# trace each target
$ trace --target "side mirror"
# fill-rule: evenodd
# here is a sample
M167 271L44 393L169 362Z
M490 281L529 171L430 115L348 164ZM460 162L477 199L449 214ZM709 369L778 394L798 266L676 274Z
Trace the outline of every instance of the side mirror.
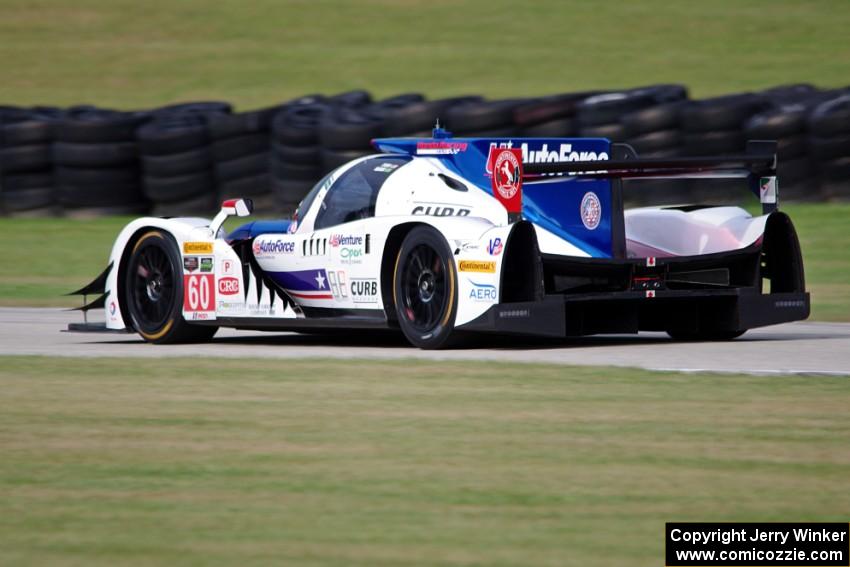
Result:
M250 215L253 211L253 201L250 199L229 199L224 201L219 212L211 222L209 227L211 235L215 237L227 218L231 216L245 217Z
M222 212L224 212L229 216L234 216L242 217L249 216L253 211L253 200L246 198L242 199L232 199L226 200L222 203L221 208Z

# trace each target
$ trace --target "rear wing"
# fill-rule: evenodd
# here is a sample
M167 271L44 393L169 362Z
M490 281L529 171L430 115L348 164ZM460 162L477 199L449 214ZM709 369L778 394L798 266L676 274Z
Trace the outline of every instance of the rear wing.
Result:
M629 179L714 178L746 178L750 189L761 202L764 215L774 211L778 208L778 186L776 177L777 157L777 145L775 141L748 141L744 154L700 157L640 159L630 145L618 143L611 144L611 159L604 161L551 162L523 164L523 181L535 181L550 175L589 178Z

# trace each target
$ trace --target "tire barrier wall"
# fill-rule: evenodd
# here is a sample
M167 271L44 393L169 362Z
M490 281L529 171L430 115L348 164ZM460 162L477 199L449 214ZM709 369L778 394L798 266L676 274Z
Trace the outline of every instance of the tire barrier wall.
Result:
M352 159L371 153L371 139L383 136L428 136L437 119L457 136L600 137L631 144L640 156L659 157L726 154L743 151L747 139L777 139L779 146L779 173L783 200L812 201L850 199L850 88L824 90L808 84L785 85L761 91L693 100L684 85L662 84L617 91L588 91L533 98L490 100L477 95L430 100L415 92L375 101L367 91L356 90L332 96L314 94L259 110L236 113L230 103L214 101L182 103L144 111L120 111L92 107L0 107L0 213L17 216L125 214L189 215L213 213L223 198L242 196L253 198L259 213L288 214L323 175ZM741 201L746 194L738 189L706 186L680 181L631 181L625 197L630 204Z

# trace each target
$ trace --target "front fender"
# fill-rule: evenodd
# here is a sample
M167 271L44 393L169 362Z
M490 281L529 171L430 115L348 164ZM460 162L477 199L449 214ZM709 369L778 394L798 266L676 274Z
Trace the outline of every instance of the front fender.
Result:
M210 220L191 217L166 219L154 217L144 217L132 221L123 228L114 242L109 259L112 268L106 279L104 290L106 299L105 304L106 326L110 329L121 330L129 328L126 317L126 307L121 296L120 278L138 237L148 229L159 229L171 235L176 241L182 252L183 244L187 242L197 242L214 243L215 239L209 229Z

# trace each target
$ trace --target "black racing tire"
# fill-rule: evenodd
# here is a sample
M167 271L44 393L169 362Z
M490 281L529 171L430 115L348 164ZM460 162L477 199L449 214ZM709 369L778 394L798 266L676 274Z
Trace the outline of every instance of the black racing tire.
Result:
M134 185L138 183L139 177L138 171L133 168L80 168L58 167L54 170L57 184L78 185Z
M453 334L458 301L458 283L451 249L443 236L433 227L421 225L413 228L405 237L396 258L393 274L393 300L398 323L407 340L415 346L424 349L437 349L449 346Z
M819 162L818 167L822 178L828 182L850 182L850 156L846 156L827 161Z
M808 146L809 154L819 160L828 160L845 156L850 156L850 133L842 136L825 137L809 136L808 141Z
M803 135L797 135L795 136L781 137L776 139L777 145L777 155L780 161L782 160L793 159L807 154L807 138Z
M7 213L14 213L34 210L48 208L54 205L56 201L55 192L53 186L22 188L9 191L7 186L0 194L0 198L2 198L2 210Z
M612 141L619 142L624 141L627 136L624 126L620 123L612 123L610 124L604 124L589 126L584 126L579 129L579 135L583 137L596 138L606 138Z
M135 163L139 158L138 145L134 142L94 143L83 143L55 142L52 146L52 156L54 163L61 166L92 167L111 167Z
M61 119L56 122L53 129L53 137L55 141L79 144L103 144L113 142L126 142L134 139L137 128L150 118L147 114L139 113L133 113L108 110L82 108L84 109L72 109Z
M777 175L780 186L780 191L781 197L785 186L792 184L796 184L800 182L810 180L814 172L812 162L809 157L804 156L790 159L779 159L777 165Z
M33 173L23 173L4 176L0 182L2 185L2 192L13 192L31 189L52 187L54 176L49 172L35 172Z
M214 326L189 324L182 316L183 296L183 265L176 243L172 237L158 230L152 230L145 233L136 241L127 261L127 267L124 273L123 292L124 303L132 326L146 342L161 344L207 341L211 339L218 329Z
M781 85L761 91L761 94L777 101L784 102L794 102L809 99L821 92L813 84L806 83L791 84Z
M273 118L271 128L273 138L281 144L292 145L318 145L318 126L330 109L327 104L305 104L282 110Z
M634 88L628 91L633 94L648 95L652 97L656 102L661 104L666 103L684 100L688 98L688 89L685 85L679 84L658 84Z
M143 177L144 192L147 197L156 202L178 202L206 194L215 194L215 183L211 172L205 171L197 173L164 178L150 177Z
M304 164L288 162L273 159L271 162L271 174L276 178L282 180L318 181L322 175L322 170L321 166L314 164Z
M383 135L389 137L406 135L422 131L430 131L435 125L437 120L446 123L445 113L452 107L458 105L479 102L484 99L480 97L472 97L468 96L416 102L403 106L384 109L380 112L384 119L383 130Z
M332 114L328 116L319 124L318 133L321 146L328 149L344 150L353 149L367 149L371 147L371 140L381 136L383 131L382 120L376 118L360 111L351 109L336 109Z
M521 135L524 137L541 137L545 138L554 137L569 137L575 135L577 131L577 127L574 119L570 117L555 119L522 128Z
M197 149L178 153L163 155L141 155L142 170L146 175L154 177L169 177L189 174L207 170L212 167L212 157L208 145Z
M666 332L673 340L693 342L700 341L728 341L736 339L744 334L747 330L735 331L698 331L694 332L674 331L671 330Z
M471 132L498 129L512 126L514 110L522 102L515 100L499 100L493 101L470 102L454 105L447 109L445 113L445 125L448 130L455 132Z
M361 107L372 103L372 98L370 92L360 89L340 93L332 96L327 99L331 104L348 107Z
M795 136L804 132L806 128L806 122L807 110L801 105L796 105L771 109L752 116L745 124L744 131L748 139L760 139L771 140L783 137Z
M124 184L79 184L75 185L57 182L56 191L58 202L64 206L71 207L107 207L132 205L145 202L139 183L135 182Z
M232 112L232 106L230 103L221 101L201 101L199 102L190 102L170 104L153 110L152 113L155 116L178 114L186 115L187 114L198 114L202 115L219 114L228 114Z
M574 117L579 103L586 98L600 94L600 91L587 91L551 96L529 101L521 104L514 109L513 118L514 124L526 128L561 119Z
M850 94L845 94L819 104L811 113L808 119L808 131L814 135L821 137L825 137L845 135L850 133Z
M219 184L218 197L220 201L225 199L247 197L252 197L269 194L271 191L271 179L268 173L261 173L251 176L243 177L227 181Z
M658 104L650 94L638 94L626 92L613 92L589 97L578 104L576 116L580 124L584 127L616 123L626 114Z
M270 141L268 133L252 133L224 139L217 140L211 145L212 156L216 162L228 161L258 153L267 152L270 146Z
M710 132L740 129L749 118L769 108L770 104L764 97L748 93L687 102L680 114L682 128L688 132Z
M194 115L173 115L167 114L142 126L137 130L136 139L138 141L140 154L147 156L159 156L192 151L208 145L208 133L202 117Z
M515 127L509 125L504 127L485 130L481 130L457 132L458 137L459 136L474 138L504 138L516 136L517 132Z
M174 202L162 202L154 203L152 209L152 215L162 217L208 216L219 208L219 203L214 192L209 193Z
M23 121L4 124L0 127L0 144L5 147L11 146L44 144L48 143L52 140L51 131L51 122L47 120L34 117L31 119Z
M735 130L730 131L722 131L691 133L687 132L682 135L682 147L684 155L694 156L711 155L730 154L742 151L745 144L745 139L741 131Z
M327 172L337 168L355 159L373 154L375 151L365 150L339 150L323 149L321 153L322 157L322 171Z
M685 103L681 101L655 105L623 115L621 121L629 137L635 137L645 133L670 130L678 128L679 122L679 115Z
M31 171L50 169L52 164L51 157L51 146L47 144L39 145L15 146L0 149L0 170L4 173L9 173Z
M310 181L290 180L282 180L272 176L270 181L272 192L277 203L283 208L290 208L293 210L303 199L314 186L315 182Z
M218 183L226 182L246 177L250 177L262 174L267 174L269 169L269 153L258 153L231 160L222 161L215 164L215 175Z
M627 140L627 143L641 155L651 152L677 147L680 142L680 134L678 130L671 129L645 133Z
M281 110L280 106L274 106L247 112L231 114L214 114L207 117L207 123L211 137L215 140L240 136L248 134L268 131L273 117Z
M272 149L272 158L280 161L303 164L305 165L312 164L321 164L321 147L317 145L299 146L281 144L272 140L271 151Z

